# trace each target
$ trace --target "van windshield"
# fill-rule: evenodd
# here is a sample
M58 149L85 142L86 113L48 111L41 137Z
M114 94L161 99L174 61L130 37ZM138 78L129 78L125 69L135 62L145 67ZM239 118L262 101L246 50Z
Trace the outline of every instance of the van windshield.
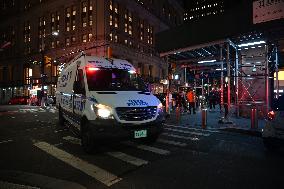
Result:
M89 71L86 69L87 80L88 86L90 91L148 91L148 90L143 80L136 74L132 74L126 70L112 69L102 69Z

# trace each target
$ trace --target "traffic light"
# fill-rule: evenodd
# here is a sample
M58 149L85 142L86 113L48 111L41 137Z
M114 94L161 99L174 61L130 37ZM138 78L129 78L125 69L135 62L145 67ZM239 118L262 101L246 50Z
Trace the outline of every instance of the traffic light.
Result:
M44 63L47 67L51 66L51 58L47 56L44 56Z

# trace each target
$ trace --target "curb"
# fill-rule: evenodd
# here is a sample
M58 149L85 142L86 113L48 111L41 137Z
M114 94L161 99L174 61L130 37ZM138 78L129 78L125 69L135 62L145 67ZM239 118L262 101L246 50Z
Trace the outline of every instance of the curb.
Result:
M43 189L64 189L68 188L73 189L86 189L85 187L77 183L59 179L54 178L38 174L30 173L19 171L0 171L0 180L4 181L2 180L4 179L5 181L12 182L18 184L22 184L40 188Z

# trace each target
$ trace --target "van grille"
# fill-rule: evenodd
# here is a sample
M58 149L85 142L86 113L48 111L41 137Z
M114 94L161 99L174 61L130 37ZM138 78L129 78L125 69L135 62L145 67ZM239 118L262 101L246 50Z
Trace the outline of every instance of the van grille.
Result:
M141 121L151 119L155 117L157 111L157 107L155 106L150 106L148 107L120 107L116 108L116 111L118 116L120 120L131 121Z

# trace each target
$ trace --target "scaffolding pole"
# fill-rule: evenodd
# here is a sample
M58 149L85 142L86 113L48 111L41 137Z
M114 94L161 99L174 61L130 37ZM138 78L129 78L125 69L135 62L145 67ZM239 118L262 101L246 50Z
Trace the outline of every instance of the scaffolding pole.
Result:
M269 67L268 52L268 45L265 45L265 68L266 66L265 73L265 93L266 109L266 115L269 111L269 106L270 108L269 99Z
M224 69L223 62L222 47L222 45L220 45L220 54L221 68L221 104L222 106L224 101L223 100L223 96L224 92L223 94L224 87L223 84L223 73L224 75L223 70Z
M278 100L279 96L279 76L278 61L278 49L276 45L275 50L275 65L276 79L276 97Z
M228 108L228 112L230 112L231 99L230 96L230 77L231 79L230 73L231 75L230 68L231 70L230 61L230 52L229 54L230 49L230 45L228 42L226 47L227 51L227 55L226 59L227 69L227 80L228 78L227 82L228 81L227 85L228 83L227 88L227 96L228 94L227 98Z
M238 75L239 65L239 61L242 61L238 59L240 58L239 57L238 51L236 48L236 53L235 68L235 99L236 113L236 117L239 117L239 98L238 100L239 96L239 83L238 78L239 80Z

